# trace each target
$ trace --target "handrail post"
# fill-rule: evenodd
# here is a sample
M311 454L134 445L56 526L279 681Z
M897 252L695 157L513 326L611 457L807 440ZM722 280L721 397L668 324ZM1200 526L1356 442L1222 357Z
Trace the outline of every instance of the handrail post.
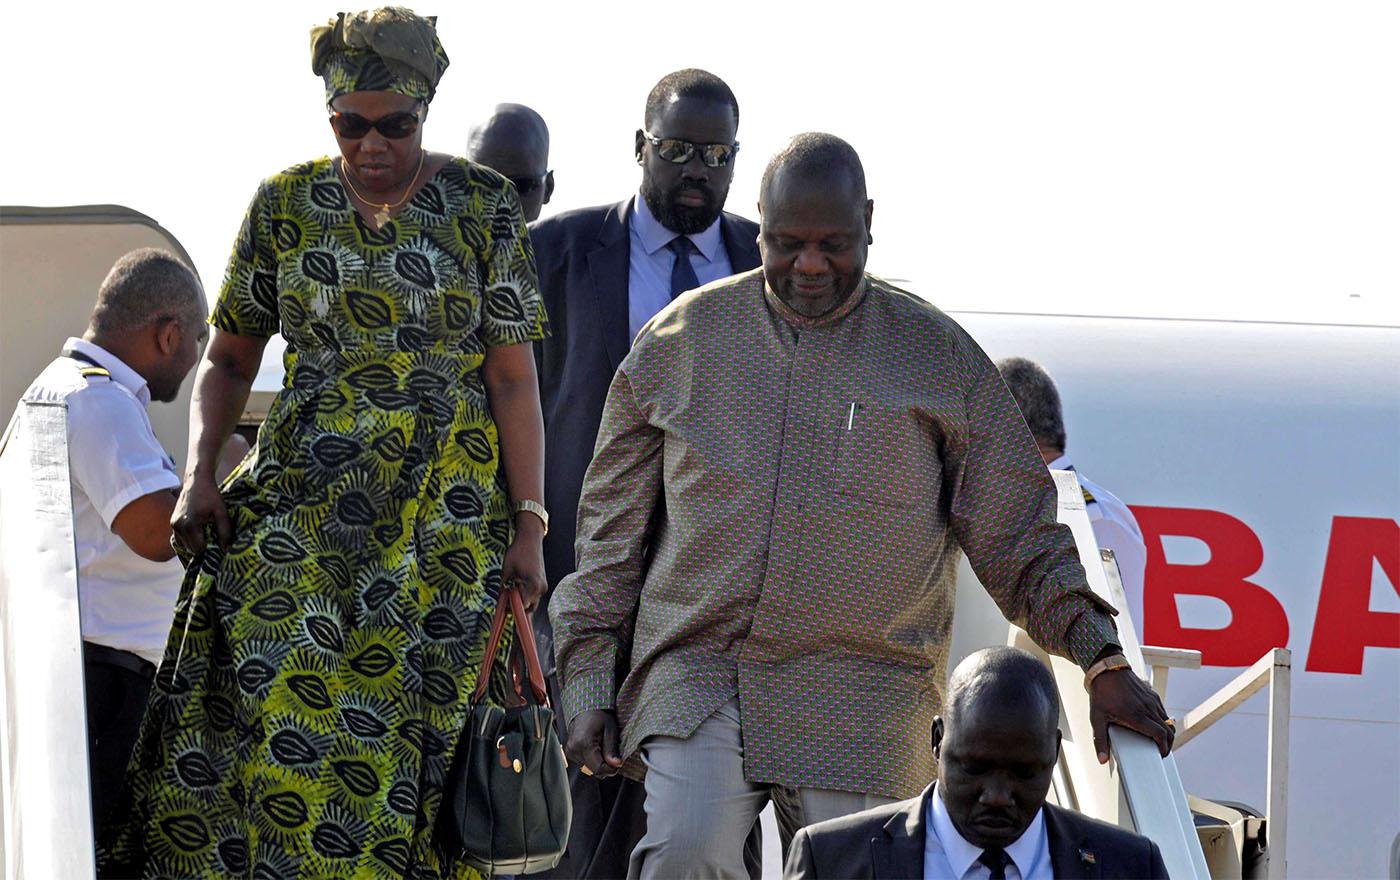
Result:
M1291 651L1285 648L1275 648L1272 652L1272 664L1269 676L1269 725L1267 785L1267 829L1269 860L1267 873L1269 880L1282 880L1286 875L1286 856L1289 748L1291 703Z

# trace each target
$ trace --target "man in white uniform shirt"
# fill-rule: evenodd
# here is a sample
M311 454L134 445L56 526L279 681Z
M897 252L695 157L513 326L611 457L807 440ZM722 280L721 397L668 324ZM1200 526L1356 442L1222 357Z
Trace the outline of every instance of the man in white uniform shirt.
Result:
M84 337L67 339L60 355L32 382L23 399L65 405L85 683L93 812L98 831L121 782L145 707L150 685L165 647L183 569L172 557L170 521L180 483L174 462L157 440L146 410L151 401L171 402L197 358L206 334L204 293L194 273L167 252L142 248L119 259L99 288L97 303ZM247 450L242 441L226 450L226 459Z
M1044 803L1060 752L1059 701L1053 676L1034 656L1017 648L999 647L978 651L959 664L950 677L944 715L934 721L932 744L938 763L938 778L919 797L806 827L795 836L784 875L791 880L810 878L924 878L928 880L1053 880L1057 878L1167 878L1159 847L1144 836Z
M1010 357L997 362L998 369L1021 410L1044 461L1049 469L1075 471L1085 499L1092 528L1099 548L1114 551L1124 589L1135 611L1134 619L1139 621L1146 564L1146 550L1141 530L1129 507L1109 491L1077 471L1066 450L1066 435L1060 395L1050 375L1036 362L1021 357Z

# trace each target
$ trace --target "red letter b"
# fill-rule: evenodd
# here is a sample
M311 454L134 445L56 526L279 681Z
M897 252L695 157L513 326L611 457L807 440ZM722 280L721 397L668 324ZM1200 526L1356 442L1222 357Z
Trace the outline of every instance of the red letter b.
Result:
M1258 538L1245 523L1224 513L1209 510L1136 506L1132 508L1144 535L1147 557L1143 602L1144 614L1144 641L1148 644L1201 650L1203 665L1247 666L1269 650L1287 645L1289 629L1285 609L1269 591L1245 579L1257 573L1263 561L1263 550ZM1212 596L1225 602L1231 611L1231 623L1222 629L1183 628L1176 605L1177 594ZM1165 535L1193 537L1209 546L1210 560L1201 566L1168 563L1161 539Z

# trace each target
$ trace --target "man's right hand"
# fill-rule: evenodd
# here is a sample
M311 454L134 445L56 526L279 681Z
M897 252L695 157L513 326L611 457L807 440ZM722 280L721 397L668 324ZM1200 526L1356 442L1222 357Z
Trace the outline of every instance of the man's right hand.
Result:
M212 474L195 472L186 482L176 503L171 522L172 533L192 552L197 554L205 549L205 525L213 522L220 546L227 548L233 537L233 527L217 484Z
M606 777L616 774L623 764L623 759L618 750L619 741L617 720L614 712L610 710L590 710L580 714L570 723L566 754L570 762L580 767L583 774L598 777Z

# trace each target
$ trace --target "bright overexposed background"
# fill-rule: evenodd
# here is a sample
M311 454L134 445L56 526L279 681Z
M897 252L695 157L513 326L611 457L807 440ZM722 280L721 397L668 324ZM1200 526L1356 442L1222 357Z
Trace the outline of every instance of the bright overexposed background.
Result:
M728 207L751 216L764 161L794 132L818 129L845 136L863 155L876 208L871 270L900 279L945 308L1400 324L1400 4L1386 2L977 3L755 3L432 3L417 9L435 15L452 63L433 105L426 136L429 147L460 154L469 125L497 101L520 101L539 109L551 126L558 191L547 212L623 199L638 185L631 143L649 86L669 70L698 65L724 76L741 100L741 155ZM185 245L209 287L216 286L242 214L259 178L332 149L320 82L309 70L308 30L340 8L327 1L238 2L7 3L0 74L5 85L0 205L123 204L153 216Z

